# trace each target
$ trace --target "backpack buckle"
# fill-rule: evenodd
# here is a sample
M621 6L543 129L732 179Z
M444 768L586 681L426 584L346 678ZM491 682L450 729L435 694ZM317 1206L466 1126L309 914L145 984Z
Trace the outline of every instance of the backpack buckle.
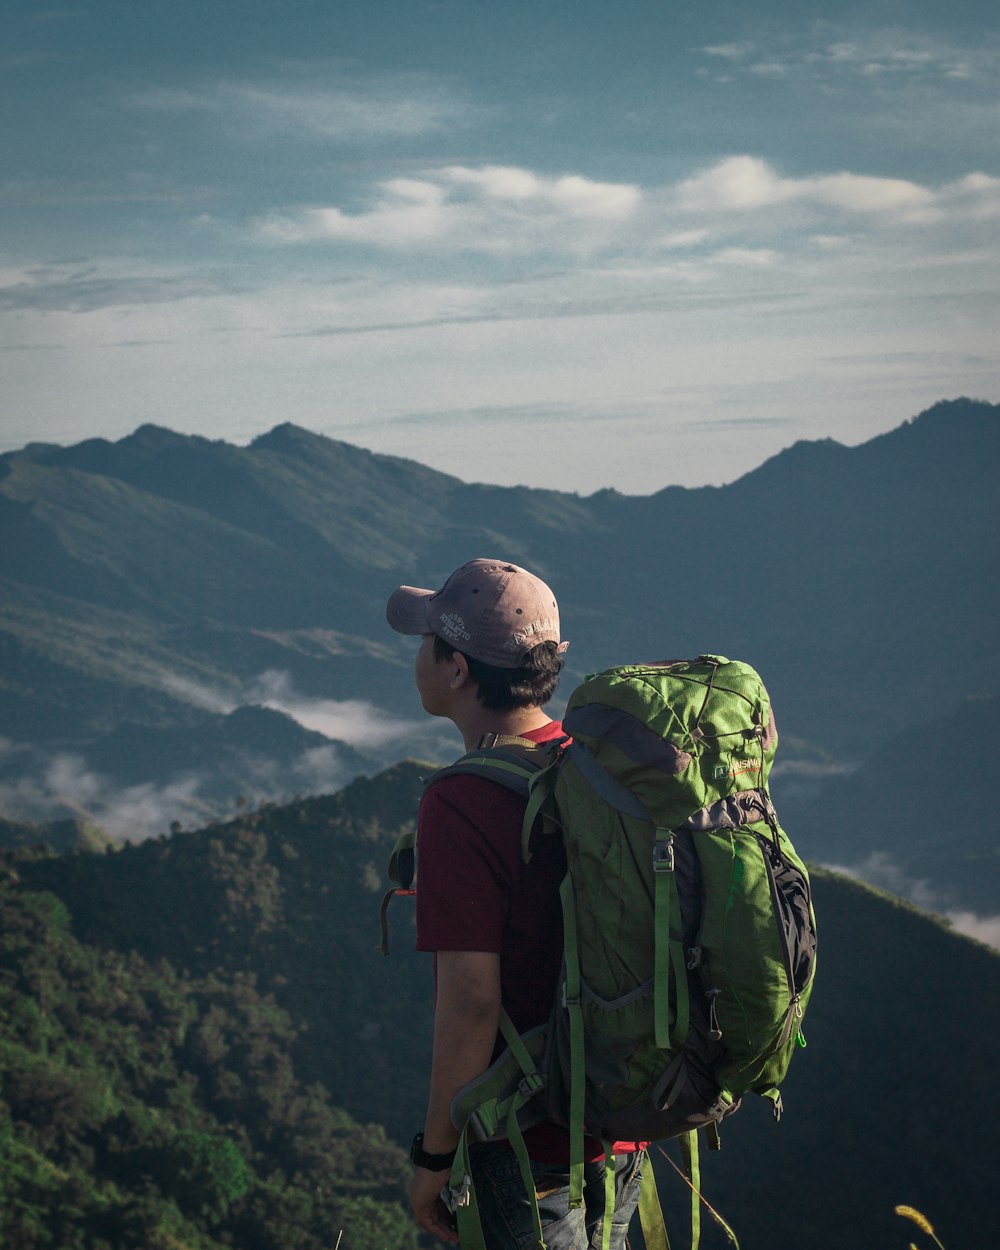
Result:
M563 981L561 987L561 1006L564 1008L579 1007L581 1003L581 998L579 994L573 996L569 996L566 982Z
M654 873L665 872L673 872L675 868L675 860L672 834L668 841L654 841L652 863Z
M546 1081L544 1077L536 1071L523 1077L518 1086L518 1092L527 1100L546 1087Z
M441 1197L447 1207L453 1214L457 1214L458 1208L470 1206L471 1176L464 1172L460 1186L446 1185L441 1192Z

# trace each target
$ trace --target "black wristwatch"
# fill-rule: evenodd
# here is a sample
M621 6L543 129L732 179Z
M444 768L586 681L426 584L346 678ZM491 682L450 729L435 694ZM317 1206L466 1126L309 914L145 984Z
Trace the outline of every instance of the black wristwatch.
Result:
M456 1152L454 1150L448 1153L432 1154L423 1150L423 1132L417 1132L413 1139L410 1150L410 1160L418 1167L433 1171L442 1171L451 1167L454 1161Z

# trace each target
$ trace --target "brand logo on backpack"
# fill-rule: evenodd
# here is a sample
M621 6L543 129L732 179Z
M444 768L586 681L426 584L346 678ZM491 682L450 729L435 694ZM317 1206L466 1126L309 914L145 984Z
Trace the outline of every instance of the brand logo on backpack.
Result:
M725 765L716 765L713 772L713 779L717 780L726 777L734 778L738 776L757 773L760 769L760 761L736 761L729 768Z

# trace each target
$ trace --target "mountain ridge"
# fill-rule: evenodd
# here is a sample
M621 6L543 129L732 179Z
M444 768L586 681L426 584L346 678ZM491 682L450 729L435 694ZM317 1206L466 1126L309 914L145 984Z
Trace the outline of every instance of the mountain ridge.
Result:
M538 571L558 591L568 649L563 694L589 673L625 661L714 652L753 662L770 688L784 745L778 759L861 761L934 708L947 716L965 695L943 657L976 656L976 688L1000 692L1000 663L991 626L1000 611L998 587L984 572L997 563L998 406L962 398L940 402L887 434L849 448L831 440L801 441L725 486L666 488L644 497L605 491L590 495L467 483L418 464L329 440L286 421L244 448L146 425L115 445L98 439L0 457L0 734L18 749L0 756L0 812L30 820L58 814L46 775L64 754L99 755L101 735L120 745L109 778L127 773L124 746L130 732L209 726L211 705L250 703L263 680L286 693L274 705L293 716L332 708L361 769L376 769L397 755L448 756L447 730L422 718L411 680L412 647L384 626L384 600L399 582L437 585L463 560L486 554L514 560ZM201 809L226 815L233 795L206 771L198 780ZM178 775L161 770L148 783L166 795L177 792ZM253 801L291 796L281 788L251 793ZM18 796L39 796L32 810L9 808ZM904 860L910 853L902 830L892 851Z

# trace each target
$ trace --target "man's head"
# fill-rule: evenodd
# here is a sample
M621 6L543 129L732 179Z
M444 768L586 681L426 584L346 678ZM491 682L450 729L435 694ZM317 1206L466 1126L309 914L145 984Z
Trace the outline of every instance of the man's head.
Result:
M438 592L401 585L389 599L386 612L389 625L399 633L429 637L434 661L441 664L458 652L467 663L468 675L476 683L478 700L485 706L496 710L543 705L554 692L567 644L560 642L558 605L550 588L540 579L516 565L496 560L476 559L456 569Z

